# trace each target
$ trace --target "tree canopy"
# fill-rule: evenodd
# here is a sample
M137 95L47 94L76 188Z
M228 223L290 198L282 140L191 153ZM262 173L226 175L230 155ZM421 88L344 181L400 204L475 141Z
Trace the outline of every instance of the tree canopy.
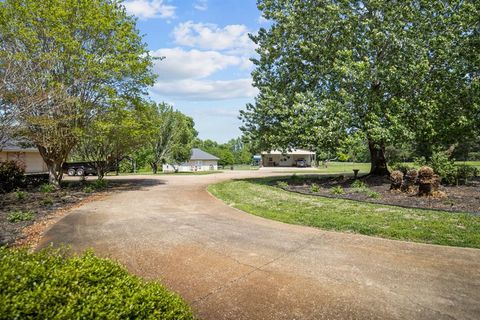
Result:
M1 73L6 70L3 61L7 61L12 70L28 70L28 75L20 81L11 82L9 88L9 104L18 110L16 118L23 130L23 135L36 144L49 169L51 183L58 185L61 179L62 164L78 141L82 131L96 115L120 99L131 99L146 94L145 87L154 83L154 77L151 71L152 60L138 31L133 17L127 15L125 8L116 0L57 0L47 1L25 0L7 0L0 3L0 49L2 57ZM20 71L16 74L25 75Z
M372 174L387 174L385 147L399 141L423 141L432 145L453 143L478 131L479 103L479 74L478 51L480 6L478 1L431 1L427 0L405 1L387 1L375 0L355 1L311 0L307 1L287 0L258 0L258 7L271 24L268 29L263 28L251 38L258 46L253 75L254 84L260 91L253 104L249 104L241 116L244 122L243 130L248 138L264 149L306 147L315 149L335 147L350 134L363 135L370 152Z

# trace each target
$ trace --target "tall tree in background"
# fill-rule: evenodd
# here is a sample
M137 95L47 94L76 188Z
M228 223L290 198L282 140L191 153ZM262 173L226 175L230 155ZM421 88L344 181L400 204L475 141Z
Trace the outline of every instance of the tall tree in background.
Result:
M371 161L371 174L383 175L388 173L385 151L386 146L394 141L426 137L431 142L435 139L460 139L461 135L470 134L474 126L469 119L478 118L478 86L479 76L478 53L475 57L465 49L478 46L479 18L479 1L468 0L448 1L385 1L377 0L355 1L311 0L304 1L288 0L258 0L258 6L265 18L271 21L271 27L259 31L252 39L258 46L259 58L253 60L256 67L253 73L254 85L261 91L253 104L247 105L247 109L241 113L247 138L265 149L303 147L334 147L348 135L360 131L365 134Z
M62 175L62 165L84 130L97 113L111 106L113 102L122 97L134 98L145 93L146 86L153 84L154 78L150 70L152 61L135 25L135 19L127 15L123 6L116 0L55 0L47 1L25 0L6 0L0 3L0 49L13 59L11 66L19 70L25 68L31 72L27 81L9 86L9 93L12 98L9 102L18 112L17 120L23 130L23 134L36 145L48 167L51 183L59 186Z
M179 111L174 110L172 106L164 103L159 103L154 109L152 116L154 120L154 129L150 138L151 144L147 147L148 153L147 152L148 161L152 168L153 173L157 173L159 166L167 162L174 165L190 159L193 142L197 134L194 128L194 124L193 119L185 115Z

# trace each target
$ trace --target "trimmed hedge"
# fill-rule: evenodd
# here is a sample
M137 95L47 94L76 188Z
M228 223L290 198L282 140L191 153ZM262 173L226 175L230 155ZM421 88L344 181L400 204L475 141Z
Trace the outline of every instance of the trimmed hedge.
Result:
M66 258L66 250L48 248L33 254L23 250L0 248L0 319L136 319L192 319L193 317L189 307L184 303L182 299L158 283L145 281L128 273L126 269L111 260L96 257L91 251L86 251L83 255Z

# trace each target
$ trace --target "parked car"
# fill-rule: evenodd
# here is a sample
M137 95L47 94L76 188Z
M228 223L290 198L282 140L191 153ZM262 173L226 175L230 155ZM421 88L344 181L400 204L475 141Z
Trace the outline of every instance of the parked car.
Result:
M64 173L67 173L69 177L70 176L79 176L96 175L97 171L94 163L88 162L76 162L74 163L64 163L63 168Z
M297 160L296 161L296 166L299 167L307 167L307 163L305 159L299 159Z

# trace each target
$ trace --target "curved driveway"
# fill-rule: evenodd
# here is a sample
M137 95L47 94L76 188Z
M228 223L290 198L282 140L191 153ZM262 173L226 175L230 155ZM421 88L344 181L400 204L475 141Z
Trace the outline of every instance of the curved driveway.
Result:
M98 254L119 260L132 272L148 279L160 279L164 284L184 297L200 319L480 319L480 250L437 246L394 241L358 235L324 231L306 227L283 224L247 214L227 206L207 193L205 189L208 184L225 179L265 174L260 172L227 172L222 174L198 176L146 176L133 179L148 179L139 190L116 193L104 199L86 204L74 210L47 231L40 245L68 243L77 251L93 247Z

